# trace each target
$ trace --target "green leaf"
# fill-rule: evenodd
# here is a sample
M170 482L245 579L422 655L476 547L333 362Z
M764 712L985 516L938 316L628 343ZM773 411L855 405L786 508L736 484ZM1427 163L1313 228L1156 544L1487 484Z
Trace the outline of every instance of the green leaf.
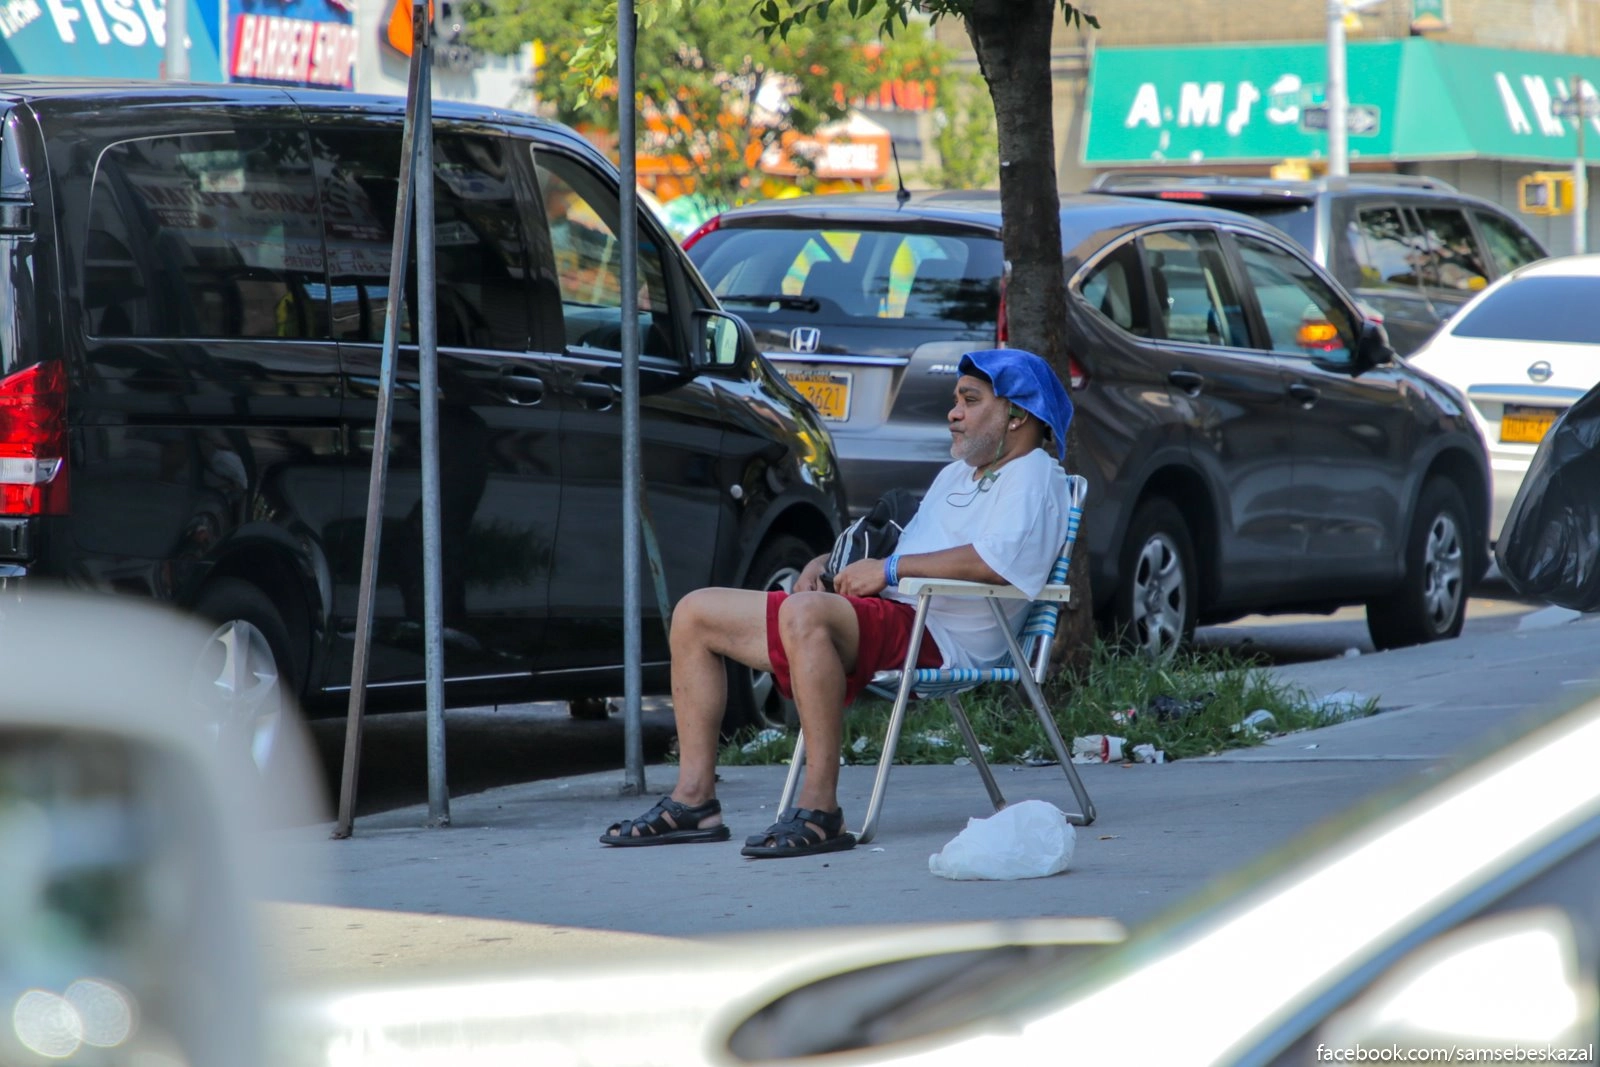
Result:
M767 0L764 13L765 18L771 21L777 21L779 18L779 6L776 0Z

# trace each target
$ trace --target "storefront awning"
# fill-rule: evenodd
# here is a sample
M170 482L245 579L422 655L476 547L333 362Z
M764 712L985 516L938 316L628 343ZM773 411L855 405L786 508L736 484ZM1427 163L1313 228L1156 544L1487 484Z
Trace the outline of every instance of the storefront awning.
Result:
M1274 162L1285 158L1326 156L1328 134L1314 124L1323 118L1326 49L1320 44L1271 44L1254 45L1099 49L1094 56L1082 160L1088 166ZM1552 105L1567 97L1574 75L1589 84L1584 93L1592 97L1600 80L1600 58L1409 40L1353 43L1347 49L1350 114L1348 145L1351 162L1486 158L1567 163L1577 152L1573 122L1552 114ZM1600 119L1589 120L1591 153L1600 157Z

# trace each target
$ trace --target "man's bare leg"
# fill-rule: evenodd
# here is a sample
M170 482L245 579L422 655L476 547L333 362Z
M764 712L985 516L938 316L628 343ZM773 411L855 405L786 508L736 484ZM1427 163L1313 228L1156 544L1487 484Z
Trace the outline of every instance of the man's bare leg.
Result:
M854 668L859 644L859 624L854 610L845 598L825 593L803 593L790 596L781 606L778 619L782 644L789 661L791 683L806 744L806 773L796 806L828 812L838 809L837 788L842 740L843 709L847 674Z
M704 803L714 796L716 759L727 694L724 656L761 671L771 671L766 638L766 592L723 588L707 588L688 593L673 611L671 638L672 697L679 744L679 777L671 797L693 807ZM718 825L720 815L706 820L706 825Z

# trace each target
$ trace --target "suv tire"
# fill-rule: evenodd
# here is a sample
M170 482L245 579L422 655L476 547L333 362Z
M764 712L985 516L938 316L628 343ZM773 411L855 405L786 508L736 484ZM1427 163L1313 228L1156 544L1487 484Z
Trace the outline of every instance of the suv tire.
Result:
M1470 528L1462 495L1454 484L1440 477L1427 481L1419 498L1405 551L1406 575L1401 587L1393 594L1367 602L1367 625L1374 645L1379 651L1459 636L1464 623L1468 589L1466 550Z
M780 696L770 673L756 671L730 660L727 664L727 700L722 732L729 737L746 727L787 730L798 725L794 703ZM791 591L801 571L819 553L794 536L780 535L765 545L757 555L747 575L744 587L764 591Z
M1160 663L1171 659L1178 649L1192 640L1197 616L1196 591L1198 583L1191 537L1186 522L1176 506L1162 496L1144 501L1133 514L1124 543L1117 586L1112 605L1112 621L1116 636L1126 647Z

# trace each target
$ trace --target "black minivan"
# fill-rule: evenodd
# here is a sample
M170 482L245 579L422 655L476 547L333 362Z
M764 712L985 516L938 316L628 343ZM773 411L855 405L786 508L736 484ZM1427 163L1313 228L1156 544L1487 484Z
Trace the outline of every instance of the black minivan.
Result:
M347 699L401 147L402 100L273 88L0 78L0 586L14 604L40 581L154 597L216 621L211 648L197 651L196 682L231 692L246 717L269 714L292 696L312 714L339 711ZM524 115L439 103L434 128L446 696L451 705L601 695L622 689L619 184L613 167L571 130ZM725 315L666 231L640 213L641 430L646 512L658 534L669 599L710 584L782 587L841 527L845 506L828 430L759 353L746 326ZM374 707L419 707L424 697L414 271L402 300L400 361L369 679ZM745 670L733 677L729 723L781 716L768 686ZM643 629L646 691L666 690L668 652L654 597L646 593Z

